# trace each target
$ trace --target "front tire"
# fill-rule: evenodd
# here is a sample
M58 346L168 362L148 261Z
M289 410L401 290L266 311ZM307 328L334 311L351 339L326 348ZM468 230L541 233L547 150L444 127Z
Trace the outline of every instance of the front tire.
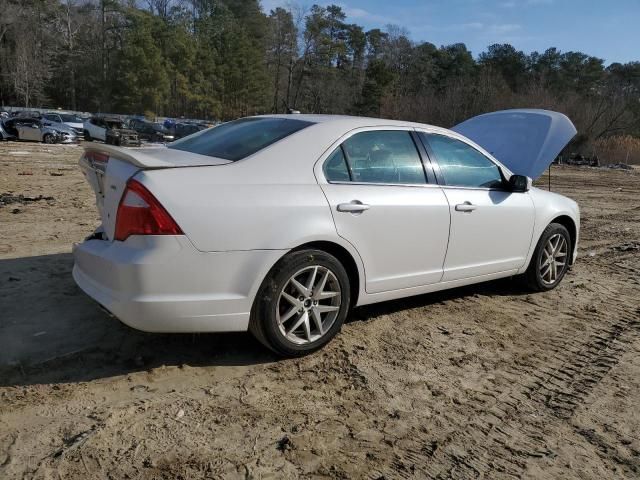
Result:
M90 134L87 130L84 130L84 140L88 142L91 142L92 140L92 138Z
M563 225L556 223L551 223L546 227L539 240L527 270L524 275L524 279L528 287L535 291L547 291L556 287L561 281L568 270L572 248L571 239L568 230Z
M264 345L278 354L291 357L304 355L317 350L330 341L340 330L349 310L351 299L349 278L343 265L333 256L321 250L309 249L289 253L274 266L265 279L259 290L253 305L249 327L253 335Z
M43 137L43 142L46 144L51 144L55 143L56 139L55 138L52 134L45 134Z

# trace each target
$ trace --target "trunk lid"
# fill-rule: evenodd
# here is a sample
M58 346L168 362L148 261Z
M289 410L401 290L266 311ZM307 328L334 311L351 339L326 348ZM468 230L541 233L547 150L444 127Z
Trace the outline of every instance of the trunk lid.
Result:
M574 136L578 132L569 118L559 112L537 109L515 109L494 112L476 116L453 127L452 130L465 136L489 152L515 174L525 175L535 180L542 174Z
M164 147L142 148L125 148L104 144L94 144L85 146L85 151L79 162L80 168L94 192L97 206L102 222L103 239L112 241L114 237L118 206L128 180L141 170L220 165L231 163L231 161L177 150L171 150Z

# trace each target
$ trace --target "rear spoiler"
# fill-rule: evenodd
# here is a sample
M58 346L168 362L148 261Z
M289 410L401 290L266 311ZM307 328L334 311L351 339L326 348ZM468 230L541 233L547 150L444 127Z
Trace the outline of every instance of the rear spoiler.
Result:
M210 166L228 164L232 161L183 151L175 149L169 149L163 146L146 147L140 148L120 147L108 144L102 144L92 143L84 145L85 151L103 153L143 169L155 169L200 166Z

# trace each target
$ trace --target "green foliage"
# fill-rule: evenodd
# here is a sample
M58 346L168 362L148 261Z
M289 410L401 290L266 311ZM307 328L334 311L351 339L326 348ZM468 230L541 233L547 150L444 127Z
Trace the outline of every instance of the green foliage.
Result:
M601 59L579 52L562 52L554 47L528 55L508 44L492 44L475 59L463 43L439 46L428 42L414 43L403 29L393 25L365 32L361 26L348 23L344 9L338 5L313 5L303 13L295 8L279 8L263 13L258 0L88 0L0 0L0 102L118 113L131 113L226 120L242 116L293 109L311 113L352 113L403 118L448 126L473 115L502 108L525 107L548 108L568 113L578 126L584 144L611 134L640 134L640 62L605 66Z
M161 43L166 32L163 21L149 13L134 9L130 9L124 14L128 26L124 32L122 46L117 57L113 70L112 94L113 108L118 111L127 110L137 113L148 111L158 112L162 111L169 93L170 86L167 61L163 53Z
M393 71L381 60L372 60L367 67L365 81L362 90L362 96L361 100L356 106L356 112L362 115L373 116L380 116L381 102L385 92L394 79Z
M513 90L517 90L525 81L526 73L526 55L521 51L519 51L509 44L495 44L489 46L486 52L481 53L479 59L479 63L486 67L495 69L503 78Z

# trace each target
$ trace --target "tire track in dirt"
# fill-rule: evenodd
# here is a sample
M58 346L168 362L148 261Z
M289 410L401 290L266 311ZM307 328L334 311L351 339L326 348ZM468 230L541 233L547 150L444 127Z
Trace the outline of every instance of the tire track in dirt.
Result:
M594 387L609 373L632 343L640 338L640 307L636 307L637 290L629 288L629 277L620 279L616 289L606 289L596 283L599 305L576 317L585 320L579 329L574 325L561 328L557 334L545 340L534 355L507 368L506 373L513 378L512 388L499 387L479 393L469 404L477 413L464 428L454 428L442 445L436 441L419 441L420 434L416 432L415 438L403 452L394 454L394 458L387 470L374 472L369 476L374 479L412 478L416 476L434 479L456 478L520 478L530 459L556 456L547 445L541 420L524 421L522 412L529 410L544 409L559 420L568 421L579 406L584 403ZM640 463L614 456L614 460L628 473L640 473ZM607 455L610 450L590 432L577 432L595 446L602 455ZM549 305L539 305L534 317L553 314ZM607 272L608 276L620 277L620 272Z

